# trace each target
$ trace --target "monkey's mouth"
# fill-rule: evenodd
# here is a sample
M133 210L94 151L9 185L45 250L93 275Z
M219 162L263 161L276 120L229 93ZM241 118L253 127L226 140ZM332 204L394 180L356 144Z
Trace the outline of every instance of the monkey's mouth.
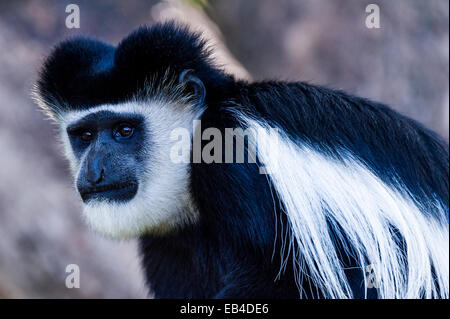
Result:
M117 183L81 189L79 191L81 197L84 202L95 199L98 200L127 201L133 198L137 192L138 188L138 184L134 182L128 182L124 183Z

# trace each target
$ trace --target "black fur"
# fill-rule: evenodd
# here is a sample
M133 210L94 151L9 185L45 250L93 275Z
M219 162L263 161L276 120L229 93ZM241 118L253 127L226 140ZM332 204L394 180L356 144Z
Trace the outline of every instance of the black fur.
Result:
M116 103L127 100L144 87L144 81L152 79L156 82L167 74L176 83L180 74L185 70L190 69L203 81L210 95L221 90L224 83L231 84L232 78L213 68L208 52L205 48L205 42L201 39L199 34L190 33L187 28L173 23L155 25L151 28L141 27L126 38L116 47L94 40L86 38L77 38L63 42L57 46L47 59L42 69L38 83L38 91L48 105L52 104L56 108L81 109L104 103Z
M260 117L283 129L294 138L304 140L328 156L337 156L337 149L346 149L363 161L386 183L396 186L399 180L421 205L429 205L431 214L439 214L430 203L436 198L448 208L449 194L448 145L439 137L419 124L398 114L384 105L336 91L303 83L270 82L252 83L237 81L213 65L203 39L182 27L169 23L137 30L115 47L94 40L84 39L70 40L59 45L45 63L38 85L38 90L52 112L86 108L99 104L125 101L135 94L151 76L161 79L168 70L168 76L175 81L184 70L191 69L206 87L206 110L202 117L202 128L214 127L221 129L240 126L227 110L237 108L245 113ZM278 198L274 198L265 175L257 174L257 164L213 164L198 163L191 166L191 193L200 212L200 221L195 225L186 227L166 236L143 235L140 242L144 268L149 284L157 297L207 298L299 298L299 292L294 280L292 255L280 277L276 280L281 264L280 252L282 239L287 231ZM362 297L362 271L355 271L348 274L356 297ZM305 275L305 281L301 283L304 297L320 297ZM352 267L351 258L344 258L343 262Z

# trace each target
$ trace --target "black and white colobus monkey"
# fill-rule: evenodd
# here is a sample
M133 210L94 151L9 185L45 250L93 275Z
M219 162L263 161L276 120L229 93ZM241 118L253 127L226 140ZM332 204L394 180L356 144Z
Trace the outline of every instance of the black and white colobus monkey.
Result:
M449 166L448 145L434 133L381 104L322 87L302 83L268 82L249 83L236 80L215 66L201 36L173 22L138 29L115 47L95 40L79 38L59 44L44 63L36 89L38 103L58 124L79 192L84 203L84 217L93 228L108 236L122 238L139 237L145 273L150 287L157 298L449 298ZM237 154L227 159L221 150L230 146L226 140L210 145L217 135L231 136L232 148L245 144L245 161L237 161ZM187 148L189 157L174 162L171 153L176 142ZM188 131L188 142L183 144L176 132L180 127ZM197 155L214 155L213 161ZM254 143L258 151L250 152Z

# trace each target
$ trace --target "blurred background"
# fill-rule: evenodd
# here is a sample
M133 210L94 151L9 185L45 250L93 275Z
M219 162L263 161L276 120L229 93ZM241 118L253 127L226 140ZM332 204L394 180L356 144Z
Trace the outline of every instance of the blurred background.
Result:
M80 201L72 185L68 167L61 154L61 148L55 136L55 127L36 107L30 97L30 92L44 58L55 44L64 39L79 34L89 35L115 44L139 25L174 19L190 24L194 30L202 30L216 50L216 60L238 78L258 80L263 79L299 80L328 86L383 102L438 132L447 140L449 136L449 0L379 0L381 29L368 29L365 24L367 0L258 0L82 1L6 1L2 0L0 7L0 298L151 298L144 287L135 241L119 242L105 239L89 230L82 222ZM80 29L67 29L65 7L72 2L80 7ZM67 264L78 264L81 272L79 289L68 289L65 285Z

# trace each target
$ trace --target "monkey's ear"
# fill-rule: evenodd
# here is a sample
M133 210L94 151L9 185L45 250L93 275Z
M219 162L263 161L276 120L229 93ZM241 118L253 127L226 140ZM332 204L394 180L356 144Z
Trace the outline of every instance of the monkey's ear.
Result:
M205 100L206 92L205 86L204 85L202 81L194 74L194 70L190 69L185 69L187 70L182 71L178 79L180 84L181 83L185 83L189 89L191 89L194 93L198 100L198 104L203 104Z

